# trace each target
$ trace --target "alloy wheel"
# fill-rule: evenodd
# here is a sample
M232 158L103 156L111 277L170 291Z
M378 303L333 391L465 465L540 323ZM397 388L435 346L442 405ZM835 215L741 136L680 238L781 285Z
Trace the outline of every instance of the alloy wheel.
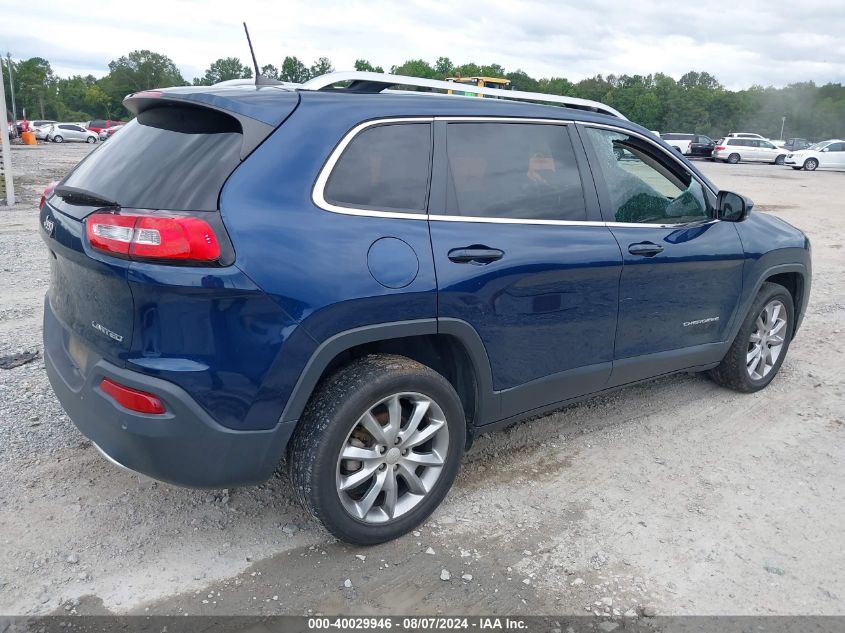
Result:
M773 299L762 310L756 320L749 340L746 361L748 374L752 380L761 380L770 374L783 351L787 329L787 309L779 299Z
M409 392L391 395L375 403L357 420L343 444L337 461L336 476L336 489L345 510L354 518L365 523L385 523L401 517L417 506L435 486L444 468L449 448L449 430L443 411L434 400L422 394Z

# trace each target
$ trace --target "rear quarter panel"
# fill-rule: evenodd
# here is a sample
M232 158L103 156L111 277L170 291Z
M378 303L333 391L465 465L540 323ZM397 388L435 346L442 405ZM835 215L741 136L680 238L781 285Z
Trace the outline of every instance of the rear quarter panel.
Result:
M223 189L219 207L236 251L236 265L295 320L317 344L342 331L372 324L432 318L436 317L436 285L427 220L397 219L348 215L321 210L312 202L312 188L319 172L339 140L362 119L360 113L340 102L319 101L308 108L301 107L235 171ZM385 237L396 237L409 244L418 259L417 275L405 288L387 288L376 281L368 268L368 251L375 241ZM276 368L296 379L306 364L279 356ZM285 386L284 399L291 393Z

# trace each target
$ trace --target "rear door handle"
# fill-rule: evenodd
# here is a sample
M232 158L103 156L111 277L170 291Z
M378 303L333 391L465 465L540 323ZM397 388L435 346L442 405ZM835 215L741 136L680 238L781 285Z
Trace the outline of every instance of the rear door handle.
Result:
M660 245L649 242L642 242L629 245L629 253L633 255L650 257L663 252L664 248Z
M484 246L471 246L469 247L459 248L453 249L448 252L448 258L455 263L465 263L486 264L500 259L504 256L504 251L497 249Z

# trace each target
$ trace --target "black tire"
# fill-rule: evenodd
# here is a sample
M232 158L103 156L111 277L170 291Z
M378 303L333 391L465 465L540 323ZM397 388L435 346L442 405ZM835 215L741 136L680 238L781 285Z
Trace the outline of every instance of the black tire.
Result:
M466 441L466 423L460 399L451 384L437 372L406 357L394 355L371 355L356 360L322 381L311 398L295 432L288 454L288 466L295 493L302 504L336 537L346 542L359 545L373 545L394 539L418 527L443 500L457 475ZM413 392L424 395L438 405L442 411L448 428L448 447L440 475L421 500L406 513L382 523L367 522L352 515L343 505L337 485L340 455L359 419L379 401L402 392Z
M766 387L776 376L788 352L794 326L794 305L792 297L788 290L779 284L767 282L762 286L726 355L718 366L710 371L711 378L720 385L740 392L749 393L758 391ZM786 309L787 315L783 346L779 356L768 374L758 379L754 379L749 375L746 360L749 349L751 336L756 327L756 322L765 306L777 298Z
M613 151L617 161L621 161L624 156L624 152L625 151L620 148L614 148Z
M785 155L778 155L775 160L774 163L777 165L783 165L785 160Z
M86 142L89 144L93 144L97 142L97 141L96 137L90 136L88 138L87 136Z
M63 138L62 136L58 135L57 135L52 138L53 142L58 143L62 143L64 139Z
M819 165L818 160L814 158L808 158L803 165L803 169L809 171L813 171L817 169Z
M733 153L728 156L727 161L728 163L732 164L736 164L740 162L740 155L736 153Z

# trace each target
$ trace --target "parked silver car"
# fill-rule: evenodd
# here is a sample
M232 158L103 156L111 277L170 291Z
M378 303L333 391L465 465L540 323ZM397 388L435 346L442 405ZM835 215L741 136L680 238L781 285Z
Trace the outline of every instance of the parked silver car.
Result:
M766 162L782 165L788 153L786 150L777 147L769 141L752 138L727 137L717 141L712 155L715 160L723 161L733 164L743 161Z
M77 141L91 143L96 143L98 139L97 134L79 125L70 123L56 123L51 126L46 136L46 140L58 143L69 141Z

